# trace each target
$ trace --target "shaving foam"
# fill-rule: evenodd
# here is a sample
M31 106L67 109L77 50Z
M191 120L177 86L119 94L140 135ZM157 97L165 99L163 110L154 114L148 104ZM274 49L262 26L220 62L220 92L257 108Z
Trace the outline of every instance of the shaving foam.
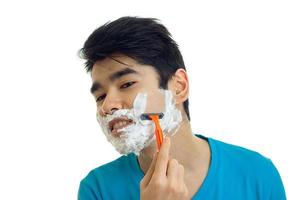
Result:
M129 153L133 153L137 155L145 148L151 144L155 139L155 135L154 133L155 127L154 123L150 120L141 120L141 115L146 111L147 101L147 93L138 93L134 101L132 109L120 109L116 111L111 115L107 115L103 117L97 111L97 119L107 139L115 148L120 154L128 155ZM158 121L160 121L161 127L164 135L168 134L171 135L175 134L179 128L180 123L182 120L181 112L175 107L175 103L173 100L172 92L167 90L160 90L164 95L164 102L165 104L164 117ZM133 121L133 123L123 128L118 130L119 137L115 137L113 136L109 127L109 122L116 118L125 118Z

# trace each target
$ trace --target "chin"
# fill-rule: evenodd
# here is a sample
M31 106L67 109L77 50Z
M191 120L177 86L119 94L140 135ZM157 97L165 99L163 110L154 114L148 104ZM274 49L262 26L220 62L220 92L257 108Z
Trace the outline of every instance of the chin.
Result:
M156 140L153 140L150 144L143 149L141 150L140 154L145 154L151 157L151 159L153 155L156 151L157 153L157 147Z

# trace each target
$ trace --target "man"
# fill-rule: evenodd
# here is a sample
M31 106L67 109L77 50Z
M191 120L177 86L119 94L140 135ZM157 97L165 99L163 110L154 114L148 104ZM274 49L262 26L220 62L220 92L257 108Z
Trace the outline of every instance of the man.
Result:
M224 143L198 134L194 135L191 130L188 104L189 84L184 62L177 45L166 28L156 20L151 18L123 17L100 27L91 34L80 51L81 55L86 61L86 70L91 73L93 83L91 90L97 104L97 118L107 139L123 156L109 163L92 170L81 182L77 198L84 200L109 199L173 199L223 199L264 199L286 199L283 185L278 171L269 159L253 151L240 147ZM154 131L155 127L151 120L142 120L141 115L151 112L165 114L160 120L161 128L165 136L159 151L157 146Z

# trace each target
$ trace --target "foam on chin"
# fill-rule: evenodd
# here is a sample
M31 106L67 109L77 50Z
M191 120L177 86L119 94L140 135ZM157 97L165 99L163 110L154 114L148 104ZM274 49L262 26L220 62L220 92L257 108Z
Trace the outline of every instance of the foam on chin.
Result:
M149 120L141 120L139 116L145 112L147 103L147 93L138 93L134 101L132 109L122 109L115 111L112 115L108 115L104 117L100 116L97 111L97 119L107 139L115 148L120 154L125 154L134 153L137 155L145 148L151 144L155 139L154 131L155 127L153 122ZM175 134L179 127L181 120L182 120L181 113L175 106L173 100L171 91L165 90L160 91L164 93L165 101L165 108L164 117L160 121L162 130L164 135L168 134L172 135ZM120 134L119 138L112 135L108 125L110 121L114 119L120 117L126 117L127 119L131 119L133 123L123 128L118 130Z

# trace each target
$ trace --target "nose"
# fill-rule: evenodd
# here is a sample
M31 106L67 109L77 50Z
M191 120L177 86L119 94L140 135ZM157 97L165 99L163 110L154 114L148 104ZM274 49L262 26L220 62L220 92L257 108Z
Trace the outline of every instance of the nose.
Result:
M112 93L107 93L105 99L104 99L102 104L100 105L99 105L98 109L100 113L98 113L102 116L104 116L108 114L111 114L117 110L122 109L122 101L120 97L115 93L111 92Z

